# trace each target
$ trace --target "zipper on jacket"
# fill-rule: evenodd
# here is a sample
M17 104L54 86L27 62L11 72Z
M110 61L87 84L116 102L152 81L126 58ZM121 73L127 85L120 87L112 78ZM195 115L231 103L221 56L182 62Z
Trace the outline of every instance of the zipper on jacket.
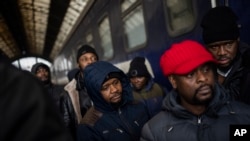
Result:
M122 114L120 107L118 110L118 114L121 115L121 112Z
M133 122L139 127L140 126L138 122L136 121Z
M201 124L201 116L198 116L198 118L197 123L200 124Z
M133 141L136 141L136 137L134 129L133 129L129 123L126 118L123 117L121 109L119 107L118 112L119 116L124 125L126 126L127 130L131 137Z

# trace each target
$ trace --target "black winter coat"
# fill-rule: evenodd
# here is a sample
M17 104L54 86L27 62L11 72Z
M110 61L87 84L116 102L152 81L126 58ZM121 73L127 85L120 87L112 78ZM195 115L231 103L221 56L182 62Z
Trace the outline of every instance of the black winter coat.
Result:
M71 134L74 139L76 140L76 130L77 126L81 121L86 112L92 105L91 101L86 90L81 82L79 74L79 72L76 76L76 78L72 80L64 87L64 92L63 90L62 96L60 100L60 110L63 117L64 123L67 128Z
M234 101L228 101L228 96L222 88L216 85L215 94L213 99L210 103L205 113L199 116L194 115L188 111L177 102L178 97L176 91L173 91L167 95L163 102L164 111L162 111L144 125L141 138L141 141L229 141L230 134L229 129L230 125L235 124L250 124L250 106L243 103L238 102Z
M50 84L45 85L45 87L47 90L49 94L52 99L53 103L57 109L58 113L60 108L60 103L61 95L64 89L62 88L65 86L61 85L56 85L52 83L48 83Z
M239 46L239 51L233 63L232 69L231 71L225 79L223 83L222 84L225 88L229 92L233 99L244 102L248 104L250 104L250 93L249 95L250 89L249 85L250 83L250 62L249 64L250 56L250 46L246 45L248 44L240 43Z

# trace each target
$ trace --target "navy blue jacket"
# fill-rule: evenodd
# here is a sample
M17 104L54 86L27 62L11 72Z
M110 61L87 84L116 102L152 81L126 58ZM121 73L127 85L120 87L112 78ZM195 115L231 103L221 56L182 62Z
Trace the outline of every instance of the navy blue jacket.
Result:
M94 105L86 114L83 119L82 124L78 126L77 137L78 141L112 141L116 140L123 141L138 141L140 136L141 130L145 122L147 122L149 118L146 108L142 103L137 102L133 101L132 93L132 89L130 85L129 80L125 74L120 70L111 64L106 62L99 61L88 66L84 71L84 80L88 93L94 104ZM106 76L111 72L119 72L122 77L120 80L122 84L123 91L122 96L122 102L119 107L115 107L105 101L102 97L100 92L102 84Z

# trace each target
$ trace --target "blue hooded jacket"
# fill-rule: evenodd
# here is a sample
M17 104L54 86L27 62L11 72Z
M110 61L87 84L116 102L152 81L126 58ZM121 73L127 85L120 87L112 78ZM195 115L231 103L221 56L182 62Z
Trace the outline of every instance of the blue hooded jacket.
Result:
M102 97L100 91L102 87L103 82L108 74L111 72L116 72L120 73L122 77L120 81L121 81L123 90L122 98L123 102L123 104L130 102L132 102L133 98L132 93L132 89L130 85L129 80L126 76L122 71L111 64L106 62L100 61L99 62L89 66L86 68L85 69L83 73L84 75L84 83L89 94L89 95L93 102L96 109L102 112L104 112L113 111L114 109L111 105L106 102Z
M107 141L111 140L128 141L138 141L140 136L141 130L143 126L149 119L149 117L146 108L142 103L134 101L132 94L132 89L130 85L129 80L125 74L119 69L107 62L99 61L92 64L85 68L84 73L84 83L90 97L94 104L94 107L89 110L84 117L81 125L79 125L77 133L77 139L80 141ZM100 92L103 83L107 75L112 72L117 72L121 75L118 79L122 82L122 102L118 108L113 106L105 101Z

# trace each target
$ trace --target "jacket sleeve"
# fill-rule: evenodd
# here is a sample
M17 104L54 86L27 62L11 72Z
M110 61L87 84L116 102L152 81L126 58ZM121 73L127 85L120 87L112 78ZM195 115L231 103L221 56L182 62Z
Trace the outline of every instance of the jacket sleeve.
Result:
M72 112L74 111L72 106L69 105L71 105L70 98L67 92L65 91L63 91L62 97L60 99L60 109L61 115L63 119L63 121L67 129L71 134L74 138L75 136L76 126L73 114Z
M148 123L146 123L143 127L140 139L140 141L154 141L153 135L151 131Z
M70 115L68 106L67 102L68 104L67 100L68 96L67 98L67 93L65 90L62 95L63 95L60 99L60 111L63 118L64 123L66 127L69 127L70 123Z

